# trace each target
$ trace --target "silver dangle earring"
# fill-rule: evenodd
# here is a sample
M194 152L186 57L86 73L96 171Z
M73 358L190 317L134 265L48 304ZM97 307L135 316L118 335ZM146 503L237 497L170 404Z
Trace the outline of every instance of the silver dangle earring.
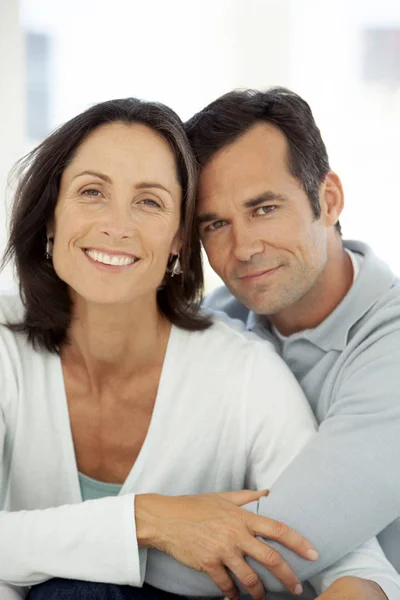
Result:
M46 259L49 260L52 258L53 242L54 238L48 236L47 238L45 254Z
M168 270L168 273L169 271L171 277L174 277L176 275L180 275L183 273L180 261L180 257L179 252L176 256L175 254L175 259Z

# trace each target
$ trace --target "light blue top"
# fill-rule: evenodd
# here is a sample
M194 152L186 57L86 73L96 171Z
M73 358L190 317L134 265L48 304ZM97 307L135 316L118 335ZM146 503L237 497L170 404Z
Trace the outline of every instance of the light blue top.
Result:
M123 485L102 482L89 477L79 472L79 481L82 498L83 501L88 500L98 499L106 497L114 496L118 496L119 493Z

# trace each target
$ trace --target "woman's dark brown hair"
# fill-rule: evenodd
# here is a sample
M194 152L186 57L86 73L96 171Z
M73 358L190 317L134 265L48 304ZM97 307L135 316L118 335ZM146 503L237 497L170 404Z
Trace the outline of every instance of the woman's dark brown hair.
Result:
M8 325L14 330L26 333L35 347L47 349L56 353L67 340L72 308L68 287L56 274L51 263L45 256L48 224L52 221L58 197L61 177L80 145L92 131L102 125L115 122L144 124L163 136L169 144L175 156L178 176L182 189L181 221L182 237L181 259L183 274L172 278L167 275L163 286L157 293L159 308L174 325L190 330L203 330L209 325L209 320L199 312L203 288L203 275L200 245L195 222L195 191L197 174L195 161L181 121L174 111L161 104L129 98L108 101L95 105L66 123L49 136L17 165L20 177L12 212L10 236L3 260L3 266L13 259L15 263L26 314L22 322Z

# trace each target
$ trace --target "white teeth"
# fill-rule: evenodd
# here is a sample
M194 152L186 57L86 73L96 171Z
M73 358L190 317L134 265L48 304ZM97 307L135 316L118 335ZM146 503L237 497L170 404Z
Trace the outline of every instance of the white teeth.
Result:
M86 250L86 252L90 258L98 262L105 264L116 266L126 266L131 264L135 262L135 258L124 255L117 256L115 255L108 255L104 253L94 250Z

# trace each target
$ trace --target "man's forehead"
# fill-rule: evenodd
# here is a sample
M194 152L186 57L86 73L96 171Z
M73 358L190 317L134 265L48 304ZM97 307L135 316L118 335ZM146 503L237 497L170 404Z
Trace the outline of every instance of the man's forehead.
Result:
M234 141L226 145L215 153L203 168L200 174L200 185L206 185L210 180L214 186L216 182L224 182L225 176L228 180L235 176L248 177L258 176L263 172L278 168L286 170L287 160L287 142L283 133L276 127L268 123L258 123L251 128Z
M235 157L241 157L247 154L254 154L262 152L266 154L275 153L286 152L287 146L287 141L283 132L276 126L271 123L264 121L259 121L241 134L235 139L218 150L209 160L209 164L216 162L230 161Z
M198 201L200 206L206 203L214 204L223 198L231 197L237 201L250 199L266 191L272 190L279 192L279 180L284 177L291 176L287 165L286 140L283 134L275 127L267 123L261 123L254 127L238 139L216 153L205 166L200 173L198 187Z

